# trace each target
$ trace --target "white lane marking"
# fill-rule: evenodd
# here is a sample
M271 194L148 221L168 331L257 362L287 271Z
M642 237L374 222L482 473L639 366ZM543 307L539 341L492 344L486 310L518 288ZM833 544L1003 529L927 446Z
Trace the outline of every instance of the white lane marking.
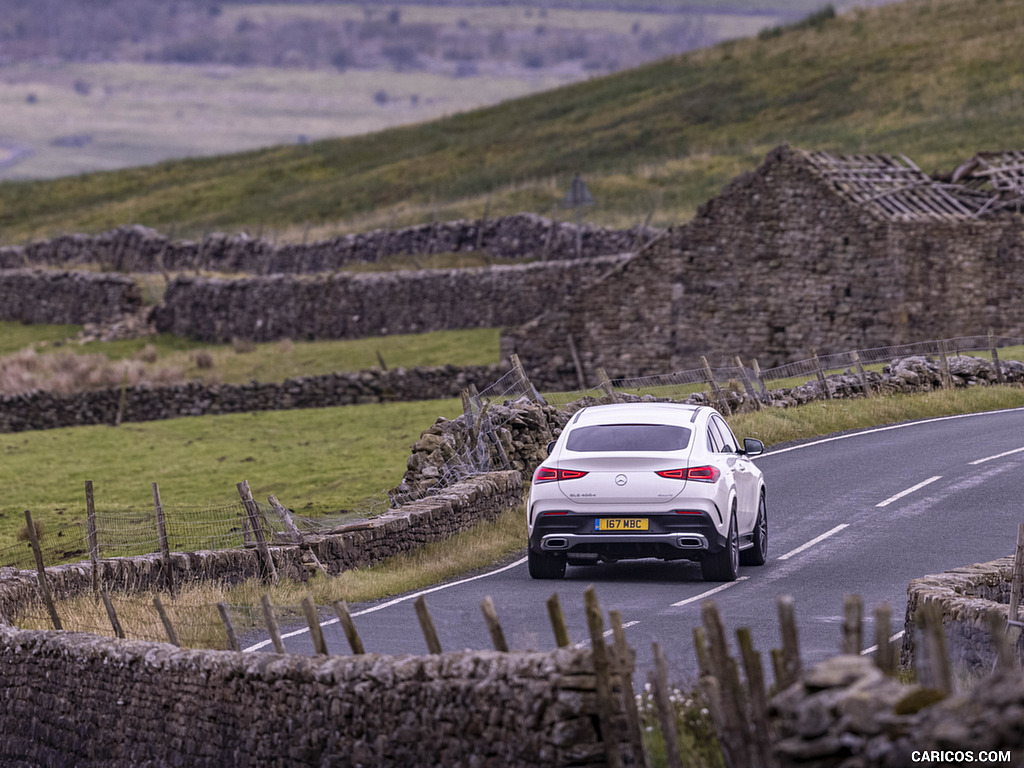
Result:
M902 491L875 505L879 508L885 507L894 502L942 478L942 476L934 476Z
M848 527L850 524L841 524L783 555L778 558L780 560L786 560L804 551L818 543Z
M681 607L718 593L738 583L750 579L746 576L742 576L737 578L734 582L728 582L695 596L672 604L671 607Z
M888 639L890 644L903 637L905 630L901 630L901 631L893 635ZM867 648L860 652L860 655L867 655L874 652L878 650L878 645L874 645L868 648Z
M587 639L573 645L575 648L580 649L588 647L591 643L591 639ZM638 625L641 621L635 620L623 623L622 628L625 629ZM614 633L614 629L610 629L603 632L603 637L607 638L612 636Z
M859 431L826 438L786 448L768 451L757 458L758 460L782 454L788 452L820 445L826 443L872 434L949 420L987 416L1024 411L1024 407L1018 407L977 413L953 415L903 423Z
M999 459L1011 455L1024 452L1024 447L1008 451L995 455L969 462L969 465L978 465L993 460Z
M528 561L525 557L499 569L457 581L437 586L391 600L385 603L350 614L353 618L375 612L409 600L413 600L421 596L498 574L517 567ZM271 644L272 640L268 639L243 649L243 652L256 651ZM281 636L282 640L310 632L309 628L305 627L285 634ZM339 619L335 618L320 623L321 627L339 623Z

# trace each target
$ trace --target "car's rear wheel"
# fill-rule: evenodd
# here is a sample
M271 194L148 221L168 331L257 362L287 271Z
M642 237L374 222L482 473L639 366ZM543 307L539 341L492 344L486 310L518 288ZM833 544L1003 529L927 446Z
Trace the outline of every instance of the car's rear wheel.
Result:
M767 560L768 527L765 494L761 493L757 519L753 530L752 547L740 553L740 564L746 566L763 566Z
M559 554L549 555L535 552L532 548L528 548L528 568L530 576L535 579L562 579L565 574L567 558L565 554Z
M737 527L735 511L731 518L725 547L718 553L707 555L701 561L701 569L704 580L728 582L735 581L738 575L740 554L739 549L739 539Z

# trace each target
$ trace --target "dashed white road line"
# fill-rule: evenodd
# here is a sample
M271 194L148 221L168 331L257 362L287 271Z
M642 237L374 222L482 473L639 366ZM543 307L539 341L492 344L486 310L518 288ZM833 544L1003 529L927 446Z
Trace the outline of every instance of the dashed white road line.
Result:
M726 583L695 596L673 603L671 607L681 607L718 593L741 582L750 579L746 576L740 576L735 581Z
M586 639L576 644L573 646L579 649L589 647L591 643L591 639ZM621 628L626 629L641 624L638 620L623 623ZM603 632L603 637L607 638L612 636L614 633L614 629L610 629Z
M780 560L786 560L804 551L850 526L844 523L839 525L783 555L778 558Z
M902 491L875 505L879 508L885 507L898 500L940 479L943 476L934 476Z
M528 561L525 557L501 568L457 581L444 584L403 596L392 600L351 614L353 618L375 612L409 600L413 600L421 596L498 574L517 567ZM244 652L256 651L271 644L272 640L268 639L243 649ZM308 626L300 629L281 635L282 640L310 632ZM321 627L339 623L339 619L335 618L321 622Z
M897 633L893 635L888 639L890 644L903 637L905 633L905 630L902 630ZM860 655L867 655L874 652L878 650L878 645L874 645L868 648L867 648L860 652Z
M1016 449L969 462L969 465L978 465L993 460L999 459L1011 455L1024 452L1024 447Z

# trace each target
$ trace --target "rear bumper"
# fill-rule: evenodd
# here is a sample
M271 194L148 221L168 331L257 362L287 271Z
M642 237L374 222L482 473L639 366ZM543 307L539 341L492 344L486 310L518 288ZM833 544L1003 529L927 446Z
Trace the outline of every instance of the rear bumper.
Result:
M650 546L658 545L675 547L682 550L708 550L709 542L704 535L697 533L653 534L567 534L551 533L540 537L540 549L544 551L567 551L586 545L594 545L598 547L623 544Z
M609 560L648 558L700 560L705 554L713 554L725 548L725 536L718 532L709 514L656 514L641 515L648 520L648 531L631 531L599 532L595 530L595 521L608 515L570 513L541 515L534 524L529 543L533 551L553 554L586 555L590 558Z

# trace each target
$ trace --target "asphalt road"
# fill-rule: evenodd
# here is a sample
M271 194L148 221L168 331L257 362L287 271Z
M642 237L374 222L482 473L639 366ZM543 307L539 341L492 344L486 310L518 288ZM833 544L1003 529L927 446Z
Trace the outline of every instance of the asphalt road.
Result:
M756 459L766 476L769 511L769 561L762 567L741 567L740 580L726 585L703 582L698 564L645 561L568 568L564 581L532 581L523 557L470 577L378 603L352 606L353 618L368 651L389 654L427 653L412 602L424 592L444 650L485 649L492 647L479 606L485 596L492 596L512 650L555 648L544 601L557 590L573 642L587 641L582 592L593 583L603 611L621 610L628 640L636 650L640 682L651 665L651 641L658 641L666 651L671 679L683 683L696 675L691 629L701 623L701 603L710 596L718 603L733 643L735 628L749 627L769 669L768 649L780 646L775 597L783 593L794 597L801 649L805 664L819 661L838 652L844 594L856 593L865 599L865 640L874 637L873 608L884 601L892 606L894 632L902 631L908 582L924 575L1012 554L1018 521L1024 520L1024 408L909 423L841 435L775 449ZM325 639L331 653L348 653L348 646L336 620L324 622ZM294 627L285 643L290 652L313 653L308 629ZM268 650L269 642L246 649Z

